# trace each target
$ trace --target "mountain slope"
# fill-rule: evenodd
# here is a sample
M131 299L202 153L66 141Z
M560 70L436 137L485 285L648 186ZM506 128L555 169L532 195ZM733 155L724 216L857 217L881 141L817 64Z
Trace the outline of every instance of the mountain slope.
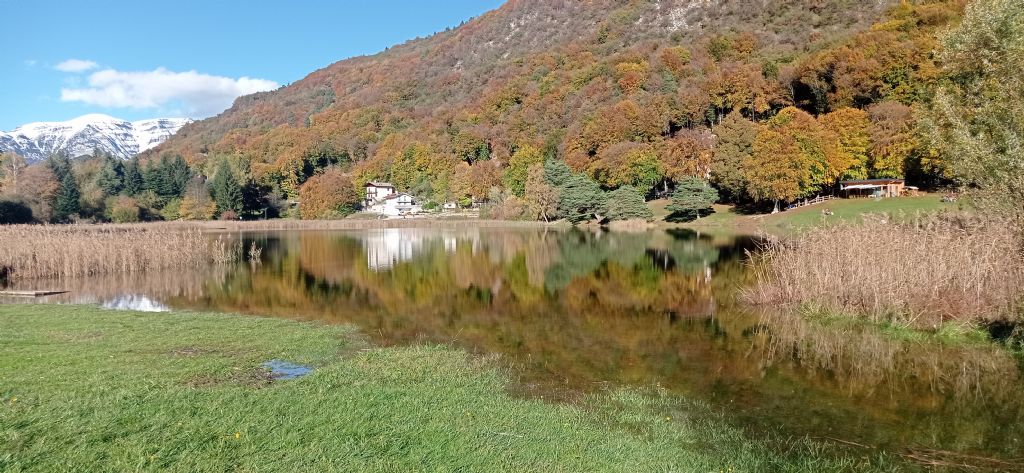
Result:
M24 157L30 162L42 160L54 153L65 152L73 157L92 154L96 148L123 159L128 159L161 143L187 123L189 119L170 118L150 119L131 122L99 114L91 114L62 122L42 122L26 124L10 132L0 132L0 151L11 151Z
M392 112L402 109L400 120L427 117L469 105L494 84L516 78L526 55L548 54L550 63L613 55L648 40L687 45L714 34L728 34L754 27L759 42L775 56L793 55L863 27L878 18L893 1L830 0L671 0L627 2L607 0L513 0L499 8L452 30L408 42L374 56L354 58L337 62L279 90L242 97L222 115L188 125L161 150L177 152L192 158L207 151L231 132L255 136L280 125L306 126L314 114L326 111L339 112L372 105Z
M229 156L258 182L290 196L318 168L333 162L348 168L357 182L373 179L391 180L401 188L447 200L467 196L486 198L490 187L500 185L514 153L529 146L562 159L611 188L622 184L617 172L642 172L644 153L656 153L661 162L674 153L685 155L693 142L705 143L717 124L732 111L758 122L791 105L819 115L842 107L862 107L886 101L910 105L921 97L936 72L929 54L934 48L933 32L958 15L961 0L720 0L515 0L449 31L405 43L375 55L336 62L280 90L241 97L221 115L184 126L177 135L143 156L178 153L194 164Z

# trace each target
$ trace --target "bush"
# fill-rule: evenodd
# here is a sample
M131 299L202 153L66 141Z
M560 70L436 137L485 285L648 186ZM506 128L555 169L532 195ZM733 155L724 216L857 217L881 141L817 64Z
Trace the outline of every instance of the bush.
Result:
M141 210L136 200L130 197L121 196L108 198L106 204L106 217L111 221L115 223L132 223L140 221Z
M25 204L21 202L8 200L0 200L0 224L24 224L33 222L33 214L31 209Z
M225 210L220 214L219 219L223 221L234 220L239 220L238 214L233 210Z
M614 221L643 219L641 220L652 221L654 217L652 210L646 204L644 198L636 188L625 186L608 193L607 214L608 219Z
M529 220L529 206L525 199L519 197L507 191L503 192L493 189L488 203L480 209L480 217L497 220Z
M177 198L169 201L163 206L159 213L164 220L172 221L180 218L180 211L182 200Z

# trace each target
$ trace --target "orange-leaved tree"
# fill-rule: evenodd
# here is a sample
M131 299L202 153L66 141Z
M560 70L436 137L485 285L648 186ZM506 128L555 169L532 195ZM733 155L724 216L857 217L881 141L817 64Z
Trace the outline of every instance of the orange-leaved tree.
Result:
M825 128L811 115L794 107L787 107L765 123L755 140L752 153L744 162L744 170L750 195L757 200L769 200L774 202L776 210L780 201L790 201L817 193L830 186L852 166L852 157L840 148L836 135Z
M302 219L331 219L342 218L352 213L356 210L361 199L352 182L340 169L333 167L320 174L314 176L307 180L300 190L299 214Z

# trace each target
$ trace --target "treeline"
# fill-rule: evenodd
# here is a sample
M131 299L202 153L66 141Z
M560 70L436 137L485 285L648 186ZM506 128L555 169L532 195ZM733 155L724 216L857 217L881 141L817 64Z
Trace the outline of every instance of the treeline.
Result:
M65 155L56 155L40 163L29 165L20 156L10 153L0 154L0 223L65 223L83 221L97 222L106 221L121 223L158 220L193 220L255 218L275 218L290 210L288 203L275 197L276 193L263 188L227 162L211 163L212 173L190 165L180 156L167 156L144 163L137 159L125 161L96 150L93 155L72 160Z

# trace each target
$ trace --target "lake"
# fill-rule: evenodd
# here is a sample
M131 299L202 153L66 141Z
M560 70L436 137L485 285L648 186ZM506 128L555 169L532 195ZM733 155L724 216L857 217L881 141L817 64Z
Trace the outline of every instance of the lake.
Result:
M927 448L1003 458L1024 457L1024 387L1021 364L1004 350L989 345L953 346L883 335L877 329L803 320L783 308L752 309L740 302L739 291L751 278L744 255L756 249L756 238L728 235L705 235L684 229L630 233L575 230L464 228L407 228L323 232L303 231L231 234L247 249L254 243L263 250L259 259L192 273L148 273L52 282L70 293L38 299L42 302L97 303L116 309L219 311L355 324L377 344L449 343L479 354L496 354L512 368L520 394L568 403L583 393L614 386L656 386L715 405L733 422L754 431L772 430L787 435L807 435L898 451ZM39 289L39 282L19 285Z

